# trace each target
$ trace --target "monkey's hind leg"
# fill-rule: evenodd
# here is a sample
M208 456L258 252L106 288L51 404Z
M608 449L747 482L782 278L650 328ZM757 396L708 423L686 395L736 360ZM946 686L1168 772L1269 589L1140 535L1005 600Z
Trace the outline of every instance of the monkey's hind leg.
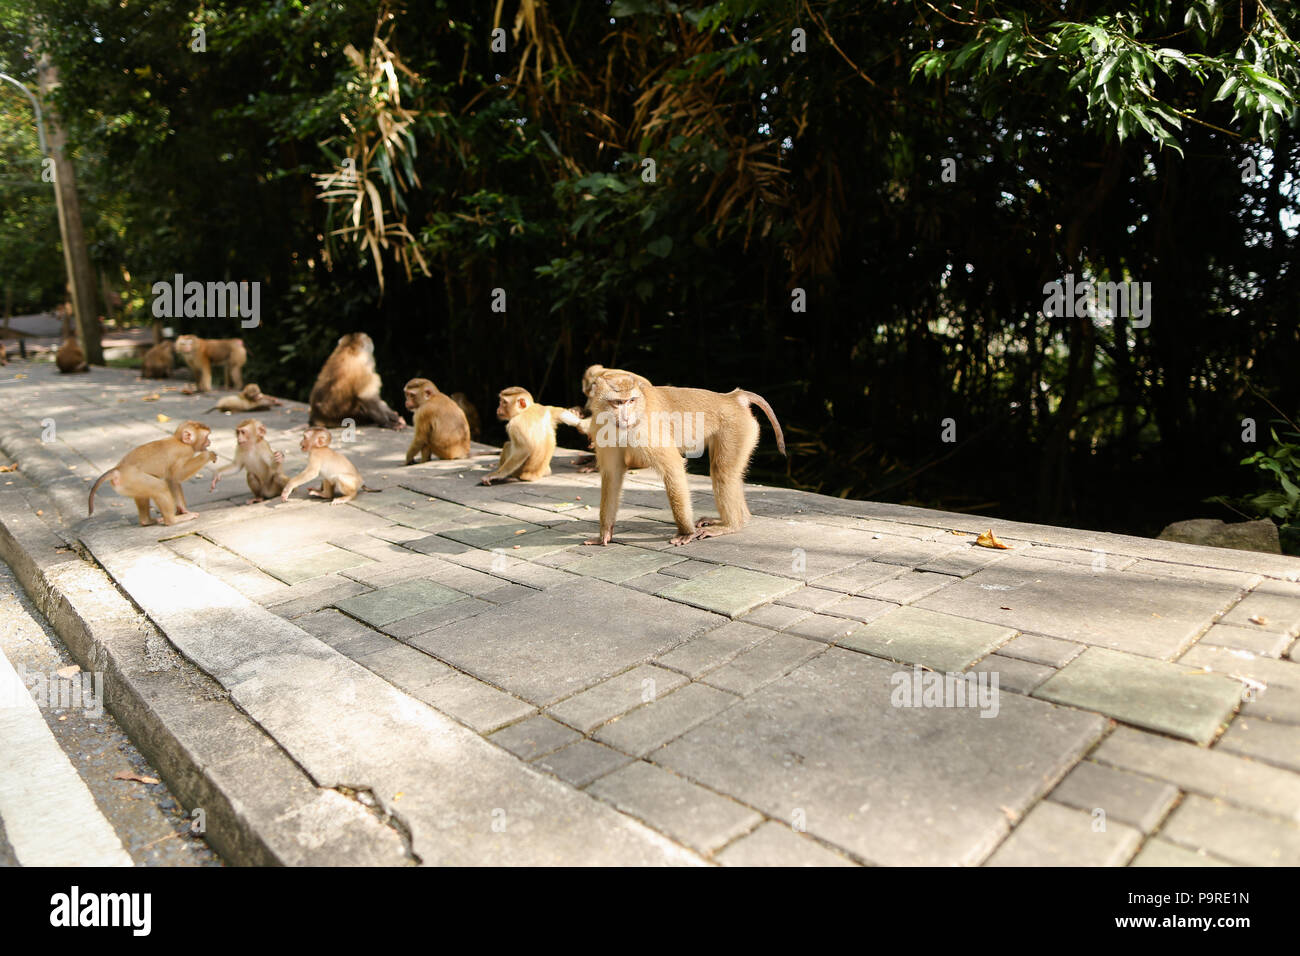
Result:
M710 475L718 518L701 518L695 525L694 539L714 537L739 531L753 518L744 497L744 476L750 458L759 438L759 428L752 416L746 414L738 435L729 437L719 433L710 444Z
M334 482L322 479L322 486L318 489L308 489L309 496L320 497L327 500L333 499L335 494L335 489Z

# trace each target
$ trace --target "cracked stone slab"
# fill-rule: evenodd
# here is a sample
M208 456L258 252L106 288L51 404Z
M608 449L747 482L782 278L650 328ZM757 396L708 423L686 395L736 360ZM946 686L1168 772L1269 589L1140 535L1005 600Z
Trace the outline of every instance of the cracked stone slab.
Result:
M1063 806L1048 800L1035 806L987 862L987 866L1122 866L1136 851L1143 835L1136 828L1114 821L1104 821L1104 828L1098 830L1094 814Z
M1002 695L997 719L983 719L971 708L904 708L891 705L893 664L834 647L690 731L650 756L654 763L788 823L799 819L806 832L863 860L888 865L954 865L979 863L1009 831L1004 807L1021 814L1037 800L1050 783L1083 755L1103 732L1104 719L1016 695Z
M700 576L678 582L659 592L660 596L674 601L722 614L734 618L760 605L774 600L799 588L799 581L736 567L721 567Z
M722 623L720 617L591 578L575 578L574 583L541 592L528 599L493 608L466 620L447 624L420 637L420 647L463 670L543 708L638 664L647 663L672 647Z
M1205 744L1210 741L1235 710L1241 696L1240 684L1214 675L1202 675L1187 667L1091 646L1034 691L1036 697L1105 714L1123 722Z
M1203 630L1239 593L1235 586L1120 571L1097 572L1070 563L1011 557L917 602L914 606L1012 627L1018 630L1165 660L1176 655Z
M549 708L547 713L556 719L587 734L606 722L652 701L662 694L670 692L688 682L686 677L664 668L651 665L642 665L592 687Z
M730 662L708 673L703 679L705 683L741 696L745 696L777 679L809 659L825 650L825 646L815 641L780 634L776 634L741 653Z
M735 621L701 635L660 657L656 662L661 666L680 672L693 680L729 662L744 651L773 637L773 631L740 621Z
M762 821L761 815L726 798L712 793L651 764L638 761L603 777L589 787L588 792L610 803L623 812L639 818L656 829L704 854L710 853Z
M735 841L714 856L716 861L726 866L745 867L782 867L789 866L812 867L843 867L856 865L847 858L829 850L812 840L795 832L789 827L767 820L751 833Z
M892 660L921 665L940 671L961 671L983 658L1014 636L1015 631L1008 627L989 624L909 606L902 606L839 641L841 646Z

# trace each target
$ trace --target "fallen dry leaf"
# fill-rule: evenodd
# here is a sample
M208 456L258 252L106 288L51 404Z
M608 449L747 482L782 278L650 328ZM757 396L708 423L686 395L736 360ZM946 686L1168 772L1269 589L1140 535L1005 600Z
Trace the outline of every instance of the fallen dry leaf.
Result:
M120 771L114 775L113 779L139 782L145 784L156 784L161 783L159 779L147 776L140 775L129 771Z
M1262 626L1268 624L1268 619L1262 615L1253 615L1248 619L1251 623Z
M56 670L56 674L62 678L69 678L79 673L80 669L78 665L74 664Z
M1005 544L996 538L991 529L979 535L975 543L978 546L994 549L1011 549L1011 546Z
M1000 609L1005 610L1011 610L1013 609L1009 606L1000 606Z
M527 529L519 529L514 532L515 535L520 535L525 534L527 533Z
M153 393L149 395L143 396L142 401L156 401L160 400L161 396L157 393Z
M156 417L156 418L159 423L163 423L167 422L171 420L170 416L165 415L159 412Z
M13 472L18 470L18 464L19 463L15 462L5 466L0 466L0 473L6 473Z
M38 516L43 516L43 509L37 509L35 513Z
M958 530L950 530L948 533L952 535L967 536L971 534L971 533Z
M14 376L15 381L16 380L24 379L28 376L24 373L19 373Z

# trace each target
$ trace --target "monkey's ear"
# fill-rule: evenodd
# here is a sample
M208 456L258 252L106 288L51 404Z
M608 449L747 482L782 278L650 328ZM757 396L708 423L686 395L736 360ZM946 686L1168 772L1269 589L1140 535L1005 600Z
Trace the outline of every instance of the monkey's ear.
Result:
M517 399L518 406L521 411L528 407L528 403L527 399L523 396L519 396Z
M186 426L182 426L181 430L180 439L184 444L193 444L197 438L194 430Z
M257 434L259 438L263 438L266 436L267 432L266 426L259 421L256 425Z
M313 440L314 444L319 447L323 447L327 446L330 440L330 435L328 431L321 430L317 433Z
M430 385L423 386L422 392L425 399L427 400L433 397L434 392L434 388Z

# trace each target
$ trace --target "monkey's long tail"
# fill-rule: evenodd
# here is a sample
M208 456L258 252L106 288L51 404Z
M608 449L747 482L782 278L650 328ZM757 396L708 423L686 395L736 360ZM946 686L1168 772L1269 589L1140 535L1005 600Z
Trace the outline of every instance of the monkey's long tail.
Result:
M88 504L88 515L93 515L95 494L100 485L107 479L117 471L116 467L107 471L96 480L89 491Z
M785 446L782 428L771 407L763 397L750 391L741 390L741 395L746 402L757 406L764 411L774 430L779 450L784 457L787 453Z

